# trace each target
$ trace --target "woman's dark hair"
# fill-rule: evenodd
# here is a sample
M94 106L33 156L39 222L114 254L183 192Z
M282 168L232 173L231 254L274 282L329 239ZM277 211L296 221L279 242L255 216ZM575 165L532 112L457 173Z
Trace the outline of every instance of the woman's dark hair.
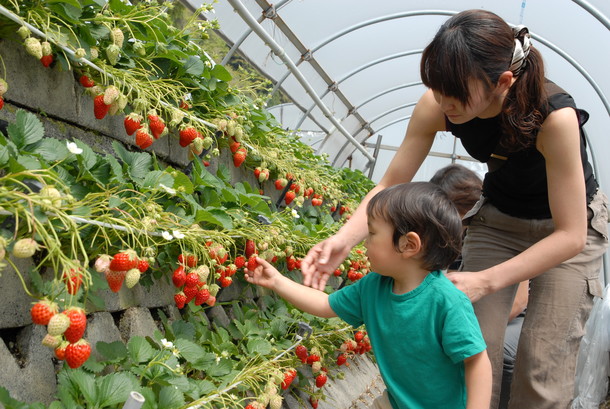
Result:
M522 43L527 31L521 31L516 34L506 22L494 13L483 10L467 10L454 15L443 24L432 41L423 52L420 68L421 79L425 85L445 96L454 97L467 107L471 99L469 86L470 80L480 80L488 92L494 87L502 73L509 70L512 61L516 38ZM534 47L530 47L527 57L504 101L501 118L503 131L502 146L510 150L517 150L535 144L535 137L543 122L546 101L544 65L541 54Z
M423 248L423 267L431 271L447 268L458 256L461 252L462 232L462 225L460 217L455 207L444 192L437 185L427 182L413 182L395 185L385 189L376 194L369 202L367 208L367 215L372 218L382 219L394 226L393 243L396 250L400 252L399 243L400 238L410 232L415 232L420 236Z
M439 169L430 180L430 182L436 184L446 193L448 197L455 205L460 215L466 214L475 204L480 199L483 184L481 178L473 171L459 164L452 164Z

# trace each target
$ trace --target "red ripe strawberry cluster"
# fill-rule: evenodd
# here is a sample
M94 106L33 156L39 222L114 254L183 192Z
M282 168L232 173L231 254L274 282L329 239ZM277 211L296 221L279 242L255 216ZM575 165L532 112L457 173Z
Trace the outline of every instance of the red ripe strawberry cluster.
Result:
M177 307L181 309L194 300L194 304L198 306L204 304L211 306L215 305L217 292L219 287L216 285L208 285L208 279L211 271L207 265L198 265L198 258L194 254L183 254L178 255L178 266L174 271L172 275L172 283L179 290L174 296L174 300ZM210 255L214 251L214 256L217 262L225 262L228 257L227 251L221 252L219 247L214 247L214 250L210 250Z
M7 91L8 89L8 85L6 81L4 79L0 78L0 110L3 108L4 104L4 95Z
M101 255L96 259L94 267L97 272L104 274L106 280L111 291L117 293L122 287L124 283L127 288L133 288L139 282L141 275L149 269L149 262L145 259L139 258L136 252L132 250L117 252L114 256L105 255Z
M369 338L365 331L355 331L353 339L349 339L343 342L340 348L340 353L337 359L337 364L340 365L344 364L349 365L346 362L347 358L356 354L362 355L368 352L372 349Z
M370 264L363 251L361 250L357 250L358 258L354 260L348 260L346 263L348 264L342 264L333 272L334 276L341 276L347 269L347 279L353 282L357 281L366 275L370 270L369 268Z
M347 207L349 206L341 205L339 208L339 215L343 216L344 215L349 219L351 211L351 208ZM337 207L335 206L331 206L330 210L334 213L336 210L337 212Z
M328 370L324 367L322 367L320 353L315 347L309 352L304 345L300 344L295 349L295 355L300 359L302 363L305 363L311 366L312 373L315 377L314 381L317 388L322 388L326 384L327 380L327 374Z
M312 187L303 188L302 183L300 182L294 182L295 176L288 172L285 177L279 178L274 181L274 185L277 190L283 190L290 182L290 186L284 197L284 201L286 205L291 204L298 196L303 200L311 198L311 202L312 206L321 206L323 202L323 196L320 194L315 194Z
M89 342L82 338L86 330L87 320L85 312L82 308L76 307L70 307L60 313L57 304L48 300L41 300L34 304L30 311L33 323L47 326L47 334L44 338L42 344L53 349L57 359L61 360L65 360L69 367L74 369L79 367L90 357L91 349Z

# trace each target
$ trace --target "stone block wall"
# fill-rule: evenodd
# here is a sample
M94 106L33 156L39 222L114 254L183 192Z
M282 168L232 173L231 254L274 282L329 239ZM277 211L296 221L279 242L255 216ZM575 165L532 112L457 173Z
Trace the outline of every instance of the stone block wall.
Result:
M6 68L5 78L9 85L9 90L5 95L5 106L0 112L0 121L13 122L17 109L24 109L35 113L44 125L45 135L59 139L80 139L99 153L113 152L111 145L115 139L130 147L134 141L124 133L122 116L108 117L101 121L94 118L92 97L86 96L73 73L46 68L26 54L22 46L10 40L0 40L0 54ZM0 275L0 385L8 390L13 398L27 402L51 402L56 391L56 365L51 350L40 343L46 332L41 326L32 325L29 312L33 299L26 294L14 270L7 266ZM159 309L170 319L180 319L180 312L173 304L174 289L170 282L161 280L158 284L148 289L139 285L131 289L123 287L119 293L102 294L106 307L104 311L98 311L92 306L88 309L86 338L94 345L99 341L126 341L133 336L149 336L161 328L155 318ZM368 357L358 357L345 372L345 379L327 383L327 401L320 401L320 409L366 408L384 387L375 364ZM158 158L179 169L188 166L187 149L180 147L176 137L169 136L156 141L147 151L154 151ZM207 310L207 318L219 325L228 325L231 312L218 305ZM252 174L231 167L235 181L246 180L254 186L257 182ZM237 284L220 293L219 301L227 301L242 293L243 288L238 288ZM283 407L293 409L303 407L298 400L288 395ZM13 260L19 269L26 270L31 260ZM230 157L225 153L218 159L230 164ZM254 298L256 289L248 289L244 294ZM213 163L210 171L215 171Z

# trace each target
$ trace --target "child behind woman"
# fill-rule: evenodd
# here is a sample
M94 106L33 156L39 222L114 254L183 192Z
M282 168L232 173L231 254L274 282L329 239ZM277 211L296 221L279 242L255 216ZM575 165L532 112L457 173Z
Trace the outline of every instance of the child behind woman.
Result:
M446 408L489 409L491 393L491 367L479 326L469 299L441 273L460 253L462 226L457 210L440 188L428 182L416 182L396 185L383 190L373 197L367 206L368 234L365 243L372 272L360 280L329 295L323 292L294 282L281 274L265 260L257 259L260 265L253 271L247 271L246 278L249 282L270 288L298 308L320 317L339 317L354 327L365 324L387 392L375 401L374 408L415 409Z

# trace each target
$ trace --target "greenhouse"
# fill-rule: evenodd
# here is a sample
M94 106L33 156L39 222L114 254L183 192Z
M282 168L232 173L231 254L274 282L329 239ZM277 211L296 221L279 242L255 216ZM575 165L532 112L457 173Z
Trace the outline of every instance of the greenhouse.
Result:
M604 152L610 152L610 53L610 3L601 0L513 1L450 1L268 0L0 0L0 276L0 408L192 409L197 408L279 409L452 408L610 408L610 329L608 228L610 171Z

